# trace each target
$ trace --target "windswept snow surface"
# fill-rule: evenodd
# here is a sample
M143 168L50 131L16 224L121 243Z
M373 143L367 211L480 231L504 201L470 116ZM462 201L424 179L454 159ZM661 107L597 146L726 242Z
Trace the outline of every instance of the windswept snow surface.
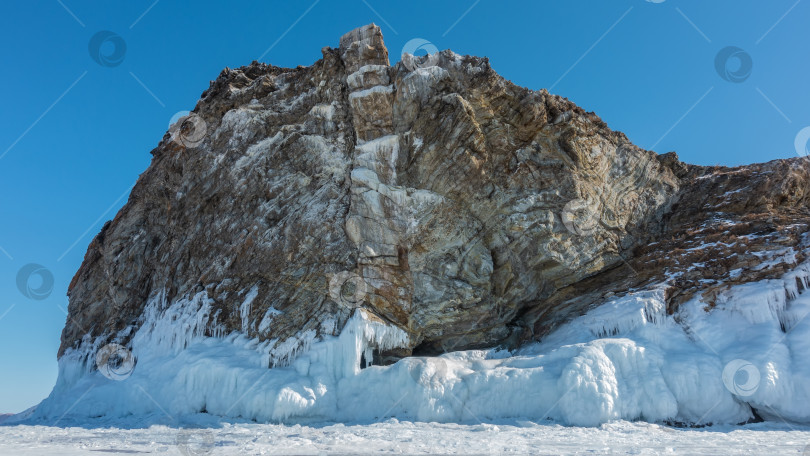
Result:
M512 353L493 349L449 353L436 358L407 358L389 366L360 366L374 347L385 349L406 344L406 332L369 319L363 311L357 311L339 336L316 340L313 332L280 345L288 365L268 369L270 354L269 342L260 343L235 333L221 337L204 337L201 329L211 325L210 303L204 293L168 306L159 299L149 305L145 321L132 339L131 349L138 361L131 375L120 381L106 379L95 367L96 342L88 341L81 349L68 351L60 360L59 379L51 395L38 406L26 423L86 423L89 417L101 421L126 417L171 417L172 421L204 411L214 415L265 422L306 423L335 421L370 422L392 418L424 422L493 423L503 420L551 420L566 425L595 426L618 420L704 424L737 424L758 416L775 421L810 422L810 317L810 265L804 263L782 278L732 287L709 304L697 298L683 305L676 315L666 315L663 289L650 289L617 297L565 325L541 342Z
M0 454L19 456L92 456L123 454L149 454L199 456L280 455L354 455L379 454L544 455L558 456L563 455L789 455L804 456L810 454L810 427L778 423L762 423L743 426L719 426L702 429L678 429L642 422L610 422L597 428L571 427L520 420L494 424L413 423L389 419L384 422L346 425L333 423L315 426L236 423L219 424L215 427L177 428L182 424L156 425L141 429L28 426L0 426ZM204 420L197 425L206 426Z

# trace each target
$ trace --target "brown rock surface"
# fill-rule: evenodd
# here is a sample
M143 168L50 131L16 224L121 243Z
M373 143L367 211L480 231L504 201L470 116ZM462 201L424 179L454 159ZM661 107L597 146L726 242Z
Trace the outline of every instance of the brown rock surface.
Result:
M409 346L383 355L393 357L497 345L513 346L545 335L550 329L599 302L606 295L668 281L671 310L696 292L709 296L725 285L780 275L780 266L762 267L763 261L801 243L808 228L808 161L784 160L737 168L707 168L682 164L674 154L659 155L634 146L622 133L612 131L595 115L556 95L517 87L493 72L487 60L444 51L432 58L408 58L409 65L390 65L380 29L372 24L343 35L338 49L323 48L323 58L308 67L285 69L255 62L244 68L224 70L203 95L189 120L163 137L125 206L92 242L69 290L69 315L59 352L97 338L126 343L150 298L164 292L168 303L204 291L214 303L206 334L244 330L248 336L301 347L301 333L338 334L356 305L409 332ZM259 292L241 316L246 294L254 288ZM289 357L271 351L271 364L289 362ZM356 277L353 290L340 291L346 279Z

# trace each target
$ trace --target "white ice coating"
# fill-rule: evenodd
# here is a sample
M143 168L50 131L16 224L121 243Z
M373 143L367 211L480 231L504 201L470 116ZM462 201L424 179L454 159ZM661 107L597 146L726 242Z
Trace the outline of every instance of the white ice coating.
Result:
M281 313L280 311L271 306L265 313L259 325L258 329L259 333L263 334L270 330L273 318L277 315Z
M327 121L332 121L335 111L335 106L332 104L317 104L310 109L310 115L319 119Z
M362 98L366 97L372 94L378 93L385 94L389 94L393 93L393 85L389 85L381 86L383 85L379 85L363 90L356 91L349 94L349 99Z
M82 350L68 350L59 362L59 379L51 396L38 406L33 419L54 419L64 414L63 423L97 417L114 420L130 416L152 417L153 422L204 411L217 415L269 421L331 420L348 421L378 420L388 416L423 421L486 421L508 418L549 419L568 424L594 426L613 420L682 421L694 423L739 423L752 417L752 408L766 418L810 422L810 317L810 264L805 262L781 278L733 286L710 303L698 297L682 305L675 315L666 315L663 290L653 289L617 297L564 325L540 342L513 352L486 350L455 352L432 358L409 357L389 366L361 366L361 358L372 359L373 351L406 345L408 336L400 329L375 321L359 310L336 337L316 338L313 331L275 349L290 355L289 365L268 369L270 341L260 343L236 332L223 337L206 337L203 332L210 319L210 300L202 293L169 305L156 298L146 309L144 322L130 345L138 360L133 374L124 381L110 381L93 368L92 354L98 344L87 341ZM735 392L724 383L723 370L737 360L743 360L755 368L761 377L753 391ZM730 381L745 381L732 375Z
M248 333L249 323L250 323L249 318L251 310L251 305L253 301L258 295L259 290L258 285L254 285L246 295L243 302L240 307L241 329L242 333Z
M404 77L397 88L399 96L408 99L417 99L424 104L435 91L435 87L441 80L450 78L448 71L438 66L432 66L424 68L418 68Z
M389 67L385 65L366 65L361 67L355 72L347 76L347 84L352 91L358 88L363 87L364 83L364 78L366 73L376 73L379 80L388 81L388 71Z
M360 167L353 169L350 175L353 183L374 190L363 194L364 201L378 213L383 213L382 204L379 200L379 196L387 198L393 203L401 207L405 208L406 214L412 221L408 227L416 229L418 225L415 220L423 212L445 200L442 196L436 193L426 190L408 188L400 186L390 186L381 183L377 174L372 170Z
M356 167L372 169L378 174L382 173L390 177L388 181L390 185L396 185L396 163L399 153L399 135L387 135L382 137L369 141L357 146L354 159Z
M178 354L189 346L193 341L203 337L209 322L212 301L203 290L189 298L180 299L166 309L165 293L160 293L149 302L144 311L143 317L144 323L133 338L133 352L137 357L140 347L162 354Z

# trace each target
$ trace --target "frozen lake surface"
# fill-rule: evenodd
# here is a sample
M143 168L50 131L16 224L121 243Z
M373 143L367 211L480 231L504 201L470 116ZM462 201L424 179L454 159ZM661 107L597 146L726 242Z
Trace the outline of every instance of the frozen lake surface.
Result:
M450 424L401 422L393 419L380 423L357 425L330 424L318 425L224 424L214 428L180 429L175 426L156 425L140 429L28 426L0 426L0 455L89 455L118 454L213 455L276 455L389 454L441 454L632 455L810 455L810 427L783 423L762 423L743 426L720 426L697 429L681 429L640 422L613 421L596 428L569 427L518 420L500 424Z

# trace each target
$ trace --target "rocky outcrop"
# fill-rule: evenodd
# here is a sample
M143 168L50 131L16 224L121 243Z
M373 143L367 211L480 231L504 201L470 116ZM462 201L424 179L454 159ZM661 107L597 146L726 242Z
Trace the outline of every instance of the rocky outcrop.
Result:
M125 344L143 321L144 306L157 295L169 304L204 292L212 307L202 332L214 336L238 331L268 343L270 365L285 364L317 336L338 335L356 307L408 333L404 346L375 352L375 362L385 363L403 356L499 345L511 347L544 337L551 329L608 297L651 284L668 283L670 313L695 292L710 296L731 281L735 283L775 276L784 271L766 260L799 249L808 229L808 163L800 159L736 168L706 168L682 164L674 154L659 155L636 147L621 133L610 130L599 117L558 96L518 87L496 74L485 59L444 52L391 65L380 29L372 24L343 35L338 49L323 48L323 58L308 67L285 69L259 63L223 72L203 94L193 113L169 132L152 152L153 160L123 208L93 241L69 289L70 307L59 353L100 340Z

